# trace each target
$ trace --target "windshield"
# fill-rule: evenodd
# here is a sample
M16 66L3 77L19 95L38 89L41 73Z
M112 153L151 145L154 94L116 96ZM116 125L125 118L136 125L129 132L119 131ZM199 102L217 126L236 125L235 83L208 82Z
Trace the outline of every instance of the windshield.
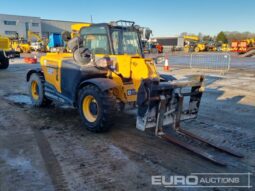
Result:
M130 29L129 30L125 29L113 28L111 31L111 37L113 50L114 52L113 53L118 55L125 54L134 55L138 55L136 54L142 55L139 39L139 36L137 31ZM90 49L92 53L97 54L108 54L112 53L108 39L108 32L106 27L104 26L93 26L89 27L81 28L80 35L83 39L83 43L84 47Z
M141 51L139 43L139 38L137 32L133 31L126 31L116 30L112 32L113 47L115 54L132 54L130 55L140 54L141 56ZM122 31L122 36L121 34Z
M108 41L106 28L101 26L93 26L95 27L83 28L81 31L81 37L83 37L83 41L84 47L88 48L92 53L97 54L110 54Z

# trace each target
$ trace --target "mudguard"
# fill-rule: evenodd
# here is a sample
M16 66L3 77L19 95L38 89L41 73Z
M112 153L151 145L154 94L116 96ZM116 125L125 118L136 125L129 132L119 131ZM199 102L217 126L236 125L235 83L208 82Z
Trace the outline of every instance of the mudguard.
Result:
M30 77L33 73L38 73L42 75L43 75L43 74L40 68L35 68L37 69L32 69L27 72L26 79L27 83L29 81Z
M160 78L164 81L172 81L177 79L171 75L165 74L160 74Z
M79 89L89 84L92 84L96 86L102 91L106 91L106 90L114 88L118 86L118 84L114 81L112 79L104 78L91 78L93 79L89 79L84 81L79 85Z

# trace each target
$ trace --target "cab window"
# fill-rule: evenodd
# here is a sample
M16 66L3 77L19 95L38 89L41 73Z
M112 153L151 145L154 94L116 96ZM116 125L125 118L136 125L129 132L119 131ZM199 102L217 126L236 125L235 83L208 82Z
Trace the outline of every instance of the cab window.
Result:
M96 26L94 27L83 28L80 33L83 40L84 47L88 48L92 53L97 54L110 54L109 45L106 28L101 26L99 27Z
M119 38L120 35L119 34L120 32L116 30L117 31L113 31L112 34L113 47L115 55L116 54L121 54L121 50L119 44L120 43Z
M141 54L139 42L139 38L137 32L129 31L124 31L123 34L123 53L126 54Z

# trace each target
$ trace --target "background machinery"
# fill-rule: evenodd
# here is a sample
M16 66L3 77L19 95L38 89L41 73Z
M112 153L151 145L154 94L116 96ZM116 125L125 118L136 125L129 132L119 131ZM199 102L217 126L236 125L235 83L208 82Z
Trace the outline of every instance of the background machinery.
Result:
M49 35L49 39L48 43L47 48L49 52L63 52L64 50L64 42L62 38L62 35L58 33L53 33Z
M227 52L231 51L231 48L228 43L219 43L217 47L217 51L223 52Z
M94 24L81 28L79 36L68 41L68 46L72 53L49 53L45 56L40 57L41 68L30 70L27 74L27 79L30 95L32 102L35 106L44 106L56 101L71 105L77 108L80 114L82 120L87 129L94 132L100 132L108 130L111 126L117 112L125 109L125 106L137 106L137 111L136 128L142 131L146 131L153 130L156 136L176 144L220 165L225 165L224 161L220 160L208 153L178 140L167 132L171 129L186 136L206 143L225 152L238 156L236 153L224 148L220 147L181 128L180 123L183 120L193 119L197 116L202 95L204 89L203 85L204 77L199 75L191 76L184 80L176 80L173 76L167 75L160 75L157 71L155 63L158 59L144 58L139 28L133 22L127 21L117 21L117 22ZM189 99L189 104L186 106L184 99Z
M8 68L9 64L9 58L6 53L6 51L9 51L10 49L10 42L9 38L1 36L0 37L0 69L4 69Z
M21 37L20 37L18 33L15 33L17 34L13 37L10 37L11 42L11 46L14 51L17 51L21 53L29 53L31 52L31 48L29 43L28 42L28 41Z
M11 46L11 42L9 38L8 37L0 36L0 69L4 69L8 68L9 64L9 59L11 58L20 57L20 56L19 52L17 52L13 50L12 50Z
M231 50L232 52L236 52L242 56L243 57L249 57L255 55L255 39L253 38L249 38L251 39L247 39L238 41L236 40L237 41L232 41L231 44Z
M47 51L47 41L45 38L44 40L37 34L31 31L28 31L28 40L30 43L30 48L32 51L36 51L45 52Z
M198 36L193 35L187 36L189 35L185 35L184 37L183 35L184 41L184 52L201 52L206 50L206 46L205 43L200 42L200 40Z
M146 27L140 27L139 25L138 29L139 28L141 39L143 51L145 54L150 53L155 53L155 54L159 53L163 53L163 46L156 41L151 40L150 38L152 34L152 30L150 28Z

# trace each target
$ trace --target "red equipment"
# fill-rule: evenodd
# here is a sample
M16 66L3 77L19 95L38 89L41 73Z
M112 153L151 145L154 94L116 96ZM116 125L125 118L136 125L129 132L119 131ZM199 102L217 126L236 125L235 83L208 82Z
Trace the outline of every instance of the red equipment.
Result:
M248 48L248 45L247 41L232 41L231 46L231 51L234 52L243 53L247 52Z
M37 58L29 57L25 57L24 60L25 63L33 64L37 63Z

